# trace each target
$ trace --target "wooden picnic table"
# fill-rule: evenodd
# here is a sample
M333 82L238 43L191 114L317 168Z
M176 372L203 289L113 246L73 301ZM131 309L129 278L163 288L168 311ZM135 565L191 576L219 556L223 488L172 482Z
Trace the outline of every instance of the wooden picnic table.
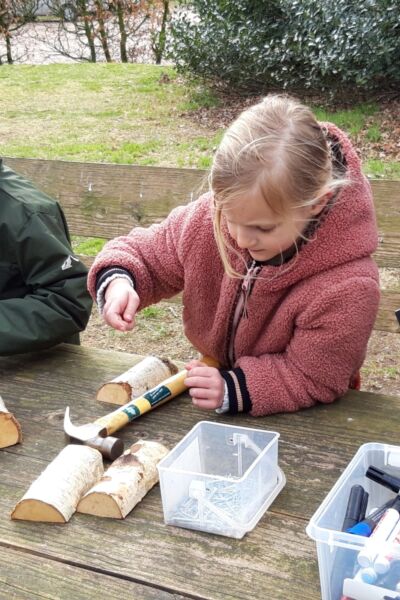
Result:
M159 441L171 448L201 419L279 431L279 463L287 478L286 486L254 529L240 540L164 525L159 486L154 487L123 521L76 514L64 525L11 521L10 512L32 482L64 446L63 421L65 406L70 405L72 422L79 424L88 422L114 409L95 400L95 392L102 383L121 373L141 359L138 355L65 345L57 348L33 355L0 358L0 392L8 408L20 421L23 432L23 443L0 451L0 599L19 599L52 598L56 599L127 598L134 600L180 600L185 598L215 600L278 600L289 599L315 600L321 598L315 544L305 533L306 524L360 445L370 441L399 444L398 418L399 398L352 391L331 405L323 405L292 414L282 414L256 419L249 416L221 416L196 409L185 394L134 421L120 433L127 446L141 437Z

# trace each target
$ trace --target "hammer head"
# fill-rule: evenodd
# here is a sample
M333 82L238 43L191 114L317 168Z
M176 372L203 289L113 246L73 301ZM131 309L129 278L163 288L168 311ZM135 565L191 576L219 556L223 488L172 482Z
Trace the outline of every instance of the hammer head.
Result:
M124 447L122 440L110 436L106 436L107 432L105 427L94 423L78 426L73 425L70 419L69 412L69 407L67 407L65 412L64 421L64 431L71 441L87 445L100 451L103 456L109 460L114 460L120 456L123 453Z

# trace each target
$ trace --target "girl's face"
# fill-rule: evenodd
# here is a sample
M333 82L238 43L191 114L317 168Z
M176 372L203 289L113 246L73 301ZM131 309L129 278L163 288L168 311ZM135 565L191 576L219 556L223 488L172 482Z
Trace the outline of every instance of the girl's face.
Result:
M223 209L222 213L226 221L230 235L241 249L247 250L253 259L259 261L266 261L278 255L291 247L305 229L310 220L318 215L326 204L328 198L324 196L316 205L293 209L288 215L278 215L273 212L259 193L248 195L236 202L232 202L231 206Z

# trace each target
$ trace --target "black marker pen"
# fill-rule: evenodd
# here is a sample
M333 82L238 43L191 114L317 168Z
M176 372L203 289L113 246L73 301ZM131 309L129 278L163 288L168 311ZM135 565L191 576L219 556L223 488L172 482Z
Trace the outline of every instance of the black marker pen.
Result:
M370 479L399 494L400 488L400 478L393 476L378 468L370 465L366 472L366 476Z
M365 492L363 487L360 485L353 485L350 492L345 515L342 527L342 531L346 531L362 519L361 514L362 509L364 501L364 496Z

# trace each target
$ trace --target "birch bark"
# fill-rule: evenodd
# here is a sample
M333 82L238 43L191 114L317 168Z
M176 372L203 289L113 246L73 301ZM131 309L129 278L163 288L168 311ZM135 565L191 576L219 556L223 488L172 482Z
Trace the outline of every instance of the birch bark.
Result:
M113 462L99 482L94 485L78 503L77 512L113 518L123 519L158 481L157 463L169 452L161 443L144 440L140 440Z
M11 515L11 519L46 522L63 523L68 522L75 510L80 498L102 477L104 471L102 457L99 451L84 445L67 445L32 484L21 500L16 505Z

